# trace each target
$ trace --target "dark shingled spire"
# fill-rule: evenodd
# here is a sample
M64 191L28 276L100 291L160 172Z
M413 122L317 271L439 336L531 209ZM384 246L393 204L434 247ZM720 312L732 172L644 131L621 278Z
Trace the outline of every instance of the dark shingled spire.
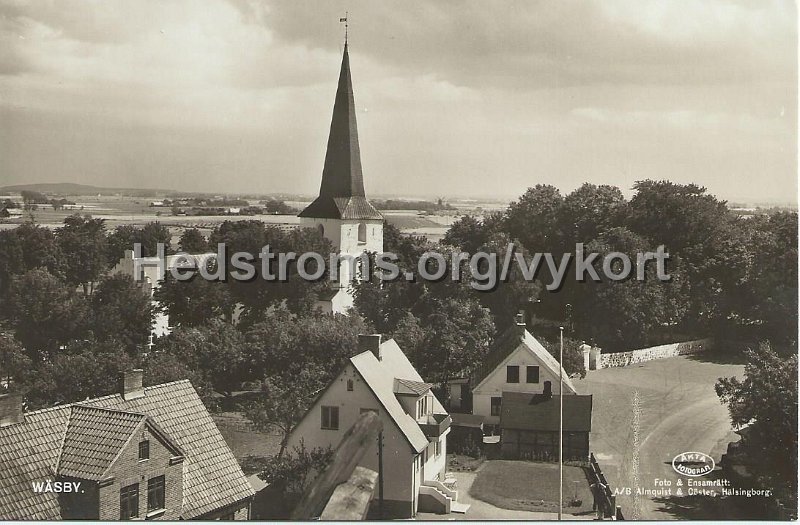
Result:
M365 196L352 85L349 62L348 47L345 43L336 97L333 112L319 197L300 213L299 217L349 219L383 219L382 215L368 202Z

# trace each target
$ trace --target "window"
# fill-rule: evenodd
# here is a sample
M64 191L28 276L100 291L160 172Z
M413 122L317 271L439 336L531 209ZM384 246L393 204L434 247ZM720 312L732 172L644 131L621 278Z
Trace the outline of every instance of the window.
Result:
M501 411L501 407L502 397L492 397L491 400L491 412L490 412L492 416L500 416Z
M319 224L317 228L318 228L319 234L322 236L324 236L325 230L324 226L325 225Z
M338 430L339 426L339 407L327 406L321 406L321 428L324 429Z
M358 242L361 243L366 243L367 237L367 228L366 224L362 223L360 223L358 227Z
M442 447L440 446L442 445L441 441L433 441L434 457L439 457L441 454Z
M149 459L150 455L149 440L143 440L139 442L139 449L138 456L140 461Z
M418 400L417 405L417 419L421 418L424 416L429 414L429 405L428 396L424 395Z
M348 379L347 382L347 391L353 391L354 389L354 384L352 379Z
M139 504L139 489L138 484L133 484L120 489L120 520L126 520L139 517L139 512L138 508Z
M507 383L519 383L519 366L513 365L515 366L507 366Z
M164 509L165 507L165 477L162 475L148 480L148 512Z
M526 377L527 383L539 383L539 366L527 366L526 372L528 377Z

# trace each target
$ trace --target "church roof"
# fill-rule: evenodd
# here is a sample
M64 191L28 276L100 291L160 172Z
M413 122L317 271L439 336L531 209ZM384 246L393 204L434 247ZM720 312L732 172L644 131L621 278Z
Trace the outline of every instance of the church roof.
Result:
M338 85L331 124L319 196L305 209L298 215L302 217L342 219L383 219L382 215L366 200L364 188L354 101L347 44L345 44Z

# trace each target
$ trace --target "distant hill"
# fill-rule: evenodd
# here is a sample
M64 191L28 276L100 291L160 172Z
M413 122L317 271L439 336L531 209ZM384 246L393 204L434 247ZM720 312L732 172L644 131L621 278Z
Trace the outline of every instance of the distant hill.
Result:
M114 195L118 194L145 197L143 196L153 196L173 193L173 190L124 188L112 188L87 185L72 183L39 183L35 184L24 184L0 187L0 193L6 194L11 193L18 193L22 191L34 191L47 194L70 195Z

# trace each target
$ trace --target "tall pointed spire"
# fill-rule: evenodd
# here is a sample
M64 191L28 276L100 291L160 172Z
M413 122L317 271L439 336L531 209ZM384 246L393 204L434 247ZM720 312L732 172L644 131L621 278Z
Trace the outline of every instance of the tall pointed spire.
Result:
M382 215L366 200L364 188L354 100L349 60L348 45L345 41L343 55L330 129L319 197L300 213L300 217L334 218L345 219L381 219Z

